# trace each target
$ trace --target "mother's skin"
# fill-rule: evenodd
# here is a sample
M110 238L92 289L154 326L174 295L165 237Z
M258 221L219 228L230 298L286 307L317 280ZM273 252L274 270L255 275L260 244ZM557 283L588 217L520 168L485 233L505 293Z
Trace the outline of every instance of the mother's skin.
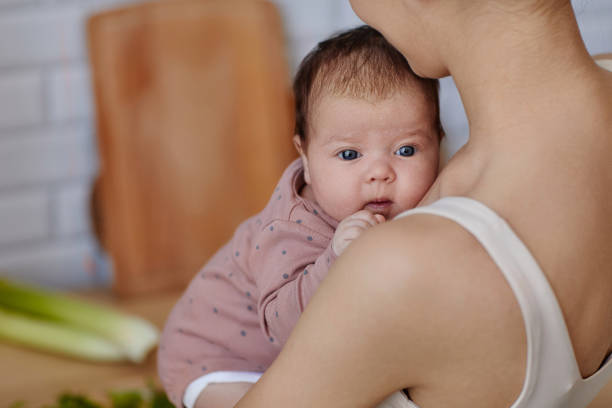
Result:
M538 260L561 305L582 376L593 374L612 347L612 74L596 66L583 45L569 0L353 0L351 4L361 18L378 29L406 56L418 74L436 78L452 73L465 105L471 131L469 142L452 158L422 203L427 204L445 196L468 196L482 202L504 217ZM415 215L377 226L360 238L340 257L304 313L279 358L236 407L264 407L372 407L393 391L408 387L411 398L421 407L509 407L519 395L525 376L526 344L523 320L516 299L490 257L467 231L442 217Z

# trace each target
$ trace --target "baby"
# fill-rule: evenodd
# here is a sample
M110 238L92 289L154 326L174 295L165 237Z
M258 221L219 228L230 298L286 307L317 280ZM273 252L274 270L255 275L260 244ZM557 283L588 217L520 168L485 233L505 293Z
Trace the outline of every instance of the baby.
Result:
M363 26L342 33L320 43L302 62L294 80L296 107L296 134L293 141L301 157L288 166L263 211L242 223L231 240L217 252L194 278L168 317L158 352L159 375L171 401L177 406L191 407L207 384L223 382L254 382L276 357L308 302L336 258L365 230L417 205L437 176L440 140L443 135L439 117L437 80L417 78L404 58L374 29Z

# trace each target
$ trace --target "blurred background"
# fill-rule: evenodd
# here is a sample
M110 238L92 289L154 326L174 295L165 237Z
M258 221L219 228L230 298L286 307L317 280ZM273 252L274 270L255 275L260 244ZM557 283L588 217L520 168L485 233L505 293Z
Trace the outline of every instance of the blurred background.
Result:
M273 0L269 3L245 0L0 0L0 294L0 304L9 299L5 278L54 289L68 290L77 299L108 306L147 319L159 330L187 282L245 218L263 209L284 167L297 155L291 145L292 125L291 79L301 59L316 43L334 32L361 24L346 0ZM0 379L0 406L47 407L64 391L83 393L99 401L108 400L108 390L143 389L156 382L154 343L142 363L97 361L89 355L74 359L59 355L80 344L81 340L58 340L60 350L41 354L39 344L57 337L12 327L5 305L0 305L0 359L4 369ZM612 0L573 0L584 40L591 54L612 53ZM441 80L441 117L447 136L442 145L444 163L466 142L469 127L456 89L451 78ZM612 382L589 408L610 408ZM27 309L31 304L20 295L11 297ZM3 341L21 333L26 336L15 344ZM21 400L30 405L11 405Z
M90 199L93 183L100 164L96 141L95 115L86 34L86 20L91 15L107 9L126 5L131 1L109 0L0 0L0 275L52 287L77 289L109 287L113 279L113 264L96 242L90 215ZM291 75L302 58L319 41L334 32L361 23L352 11L347 0L274 0L282 16L285 50ZM575 0L573 2L587 47L592 54L612 51L612 0ZM463 109L451 79L443 79L442 83L441 108L443 123L447 133L444 150L446 160L466 141L468 130Z

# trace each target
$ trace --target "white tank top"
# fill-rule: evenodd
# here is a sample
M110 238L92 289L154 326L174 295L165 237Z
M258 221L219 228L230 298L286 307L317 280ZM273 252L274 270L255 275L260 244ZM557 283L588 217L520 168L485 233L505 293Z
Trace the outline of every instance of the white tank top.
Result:
M607 357L597 372L584 380L581 376L565 322L558 302L545 276L530 252L505 221L493 211L478 201L463 197L445 197L430 205L416 208L400 214L396 218L417 214L431 214L447 218L457 223L474 235L502 272L517 298L524 319L527 339L527 363L524 384L520 395L510 408L585 408L612 377L612 354ZM407 399L403 393L399 392L392 395L379 406L379 408L418 408L414 403Z

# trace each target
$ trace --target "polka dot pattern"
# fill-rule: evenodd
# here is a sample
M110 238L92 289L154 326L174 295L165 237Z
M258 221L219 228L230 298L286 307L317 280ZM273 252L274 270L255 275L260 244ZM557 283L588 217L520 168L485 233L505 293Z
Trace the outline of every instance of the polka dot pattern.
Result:
M258 308L264 292L257 286L260 282L260 276L253 276L252 271L256 270L263 274L262 284L273 284L280 287L297 278L303 279L305 283L318 278L319 268L331 263L331 259L325 255L315 266L314 261L322 254L325 241L334 234L328 223L321 218L322 212L312 206L293 202L292 192L282 183L271 196L271 210L265 210L236 231L237 235L216 255L211 259L211 265L199 272L197 291L189 292L183 299L181 306L185 312L200 316L203 325L197 326L181 324L183 335L178 334L179 325L175 325L175 338L202 334L201 347L215 349L223 356L248 354L255 343L273 353L282 345L275 338L285 338L287 327L285 320L293 319L293 309L288 308L281 299L271 304L265 315L270 331L267 338L263 337L258 325L264 311ZM184 354L173 359L177 364L203 375L217 369L217 365L204 358L200 359L196 354ZM267 367L258 367L259 362L245 364L245 370L262 371ZM287 201L292 207L291 211L278 213L285 208ZM177 402L182 397L177 392ZM213 336L206 336L209 329Z

